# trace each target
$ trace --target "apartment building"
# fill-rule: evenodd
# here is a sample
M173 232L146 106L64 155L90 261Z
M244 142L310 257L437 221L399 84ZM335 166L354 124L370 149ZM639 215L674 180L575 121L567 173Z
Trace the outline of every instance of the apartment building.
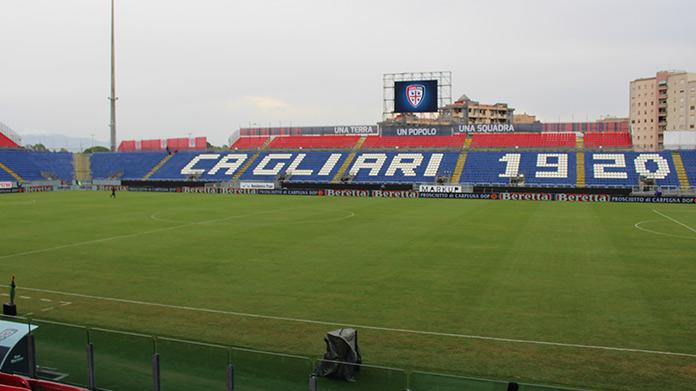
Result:
M630 113L629 117L633 140L633 144L636 149L645 151L662 149L664 145L664 130L673 130L696 131L696 73L690 73L683 71L660 71L653 77L640 78L630 82L629 101Z

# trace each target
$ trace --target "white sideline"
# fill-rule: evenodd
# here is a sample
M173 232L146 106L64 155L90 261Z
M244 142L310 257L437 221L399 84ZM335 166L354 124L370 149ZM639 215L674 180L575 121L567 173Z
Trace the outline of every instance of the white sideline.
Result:
M693 228L669 216L654 209L653 208L653 212L668 219L673 222L682 226L695 233L696 233L696 229Z
M228 315L252 318L293 322L331 326L336 326L411 334L447 337L502 342L576 348L625 352L696 358L696 354L642 349L568 343L507 338L442 332L413 330L406 329L344 323L276 316L229 311L174 305L108 297L83 294L35 288L22 287L17 289L39 292L106 301L188 311Z

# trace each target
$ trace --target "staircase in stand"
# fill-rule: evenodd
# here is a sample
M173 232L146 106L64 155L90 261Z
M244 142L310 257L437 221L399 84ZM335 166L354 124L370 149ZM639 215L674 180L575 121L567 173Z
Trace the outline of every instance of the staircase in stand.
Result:
M83 153L73 153L73 159L74 175L75 179L81 182L84 181L88 181L92 179L91 168L90 155Z
M584 150L584 137L576 137L576 149L580 151Z
M576 187L585 187L586 184L585 179L585 171L584 156L584 152L576 152Z
M368 136L362 136L356 143L351 150L351 151L347 157L344 161L335 175L330 183L339 183L343 177L356 156L357 152L362 146Z
M470 146L472 142L473 136L468 134L465 139L465 140L464 144L463 149L467 149L466 150L470 149Z
M168 154L143 177L143 180L147 180L153 175L169 160L175 155L173 154Z
M251 156L235 174L231 180L232 183L238 184L240 178L253 163L257 159L261 152L266 149L271 142L274 137L268 137L264 143L260 146L255 154Z
M451 183L456 184L460 182L461 177L465 164L467 157L467 153L466 151L462 151L459 156L457 160L451 180Z
M24 179L16 173L11 169L2 163L0 163L0 169L4 170L5 171L12 176L19 182L24 182Z
M680 187L685 189L690 187L689 179L685 170L683 162L681 156L678 151L673 151L672 154L673 160L679 181Z
M263 144L259 147L259 151L264 150L266 149L273 139L273 137L268 137Z

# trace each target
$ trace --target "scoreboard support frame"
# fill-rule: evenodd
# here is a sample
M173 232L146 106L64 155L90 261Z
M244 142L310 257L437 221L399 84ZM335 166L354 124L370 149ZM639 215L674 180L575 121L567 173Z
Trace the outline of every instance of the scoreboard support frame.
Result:
M389 119L393 119L396 113L394 113L395 82L402 81L437 80L438 100L438 110L452 103L452 71L430 71L428 72L414 72L388 73L383 75L383 107L382 120L385 121ZM417 115L427 118L435 119L439 113L418 113Z

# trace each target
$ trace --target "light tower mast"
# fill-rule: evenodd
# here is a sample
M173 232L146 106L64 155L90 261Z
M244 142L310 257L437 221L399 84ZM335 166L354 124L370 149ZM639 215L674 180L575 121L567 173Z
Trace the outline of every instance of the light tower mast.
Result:
M115 45L114 22L114 0L111 0L111 94L109 98L110 102L110 147L111 151L116 151L116 100L118 99L116 96L115 73Z

